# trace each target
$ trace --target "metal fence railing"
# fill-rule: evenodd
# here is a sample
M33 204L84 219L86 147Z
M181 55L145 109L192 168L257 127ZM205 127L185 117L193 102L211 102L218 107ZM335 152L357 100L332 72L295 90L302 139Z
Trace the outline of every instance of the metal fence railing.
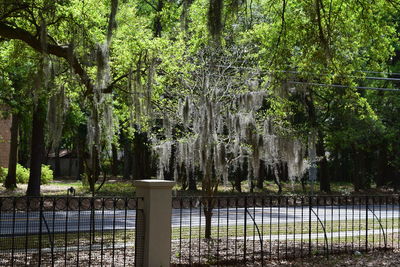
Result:
M242 265L254 263L263 265L272 260L301 258L316 255L329 255L337 253L351 253L357 251L400 248L400 196L246 196L224 197L173 197L171 231L171 263L176 264ZM137 216L142 210L143 198L96 198L74 197L0 197L0 266L132 266L143 261L144 249L144 232L135 231L139 228L143 229L145 215Z
M400 232L400 213L399 196L390 196L251 196L243 197L181 197L173 199L171 262L177 264L220 264L239 265L252 262L263 265L274 259L289 259L300 258L315 255L324 255L328 256L335 253L348 253L358 251L399 248Z
M137 209L139 198L92 198L70 197L0 197L0 266L126 266L133 266L135 261L135 230Z

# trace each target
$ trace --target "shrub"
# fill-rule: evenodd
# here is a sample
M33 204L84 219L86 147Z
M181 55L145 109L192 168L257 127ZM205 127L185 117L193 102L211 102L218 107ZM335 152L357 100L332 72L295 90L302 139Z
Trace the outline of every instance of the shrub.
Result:
M108 174L112 173L111 172L112 166L112 162L109 160L105 160L102 164L102 171Z
M29 170L28 168L24 168L22 165L18 164L17 163L16 173L16 177L17 183L21 184L25 184L28 183L29 177Z
M28 183L29 179L30 172L29 168L26 168L19 164L17 164L16 173L16 177L17 183L21 184L25 184ZM53 171L51 170L49 165L42 165L41 185L42 184L46 184L52 181L53 179ZM0 183L4 183L6 177L9 169L0 167Z
M17 163L16 170L16 177L17 183L27 183L29 179L29 169L25 168L22 165L18 164ZM4 183L5 180L8 173L8 168L4 168L0 167L0 182Z
M53 179L53 171L51 170L49 165L42 165L42 166L41 184L46 184L52 181Z
M5 180L8 172L8 169L6 168L0 167L0 183L4 183Z

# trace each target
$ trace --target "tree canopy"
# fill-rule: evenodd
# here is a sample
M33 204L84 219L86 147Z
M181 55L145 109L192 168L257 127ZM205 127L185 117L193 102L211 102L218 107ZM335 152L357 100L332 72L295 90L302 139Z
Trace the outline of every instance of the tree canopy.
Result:
M187 186L197 180L211 193L221 182L248 179L251 186L265 178L284 179L300 179L308 173L311 179L319 178L323 191L330 191L329 183L333 180L352 181L356 190L367 188L372 182L397 188L400 180L400 156L398 132L399 73L399 19L400 3L396 0L306 0L255 1L219 0L114 0L110 1L78 0L20 0L16 1L0 0L0 103L9 107L5 110L19 120L20 130L15 132L21 154L13 162L31 166L29 195L40 195L40 167L50 153L58 153L61 148L73 149L79 155L82 175L89 182L93 195L101 183L101 175L106 173L108 164L114 165L112 174L148 178L154 176L167 179L175 179ZM124 171L118 170L119 155L123 155Z

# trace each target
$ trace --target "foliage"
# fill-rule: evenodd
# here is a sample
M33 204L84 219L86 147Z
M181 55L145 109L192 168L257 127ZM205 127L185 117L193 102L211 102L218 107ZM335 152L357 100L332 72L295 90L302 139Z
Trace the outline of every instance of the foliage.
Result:
M24 184L28 183L29 177L29 169L22 166L23 165L17 164L16 174L17 182L17 183Z
M51 170L49 165L42 165L42 170L41 183L43 184L47 184L53 181L53 170Z
M0 1L0 106L7 105L9 113L26 113L21 124L19 163L27 164L32 127L30 112L40 98L49 101L47 118L45 150L51 153L58 149L74 150L85 157L85 177L94 185L98 180L100 164L111 158L111 144L127 153L133 140L142 134L152 139L154 148L159 149L162 142L186 143L200 134L194 127L187 127L178 111L187 98L199 107L208 100L220 103L222 119L239 112L232 107L234 95L246 95L255 90L253 80L257 81L256 87L264 91L262 105L254 114L257 123L254 131L261 135L260 125L272 120L274 132L300 142L308 161L312 161L312 149L318 149L315 161L328 162L324 168L350 165L346 179L356 182L356 176L364 177L367 170L373 181L379 176L393 177L384 183L393 183L400 174L400 155L398 137L398 92L375 92L364 89L370 87L397 88L399 83L395 79L400 65L399 32L399 6L397 1L379 0L242 1L210 0L174 1L156 0L143 2L135 0L119 1L70 0L66 1L22 1ZM257 151L254 142L242 139L240 147L247 151L247 156ZM210 142L209 146L230 144L229 134L222 133L216 142ZM38 74L43 70L43 57L51 66L41 79ZM369 170L369 164L383 157L384 161ZM220 94L212 94L206 88L220 87ZM175 127L168 129L168 120L176 122ZM115 22L111 13L117 3ZM388 169L386 174L378 174L381 168ZM255 160L251 165L255 170L258 166ZM344 175L332 174L336 180ZM53 76L51 87L47 76ZM364 159L353 163L355 157ZM200 107L192 119L200 114ZM51 177L45 167L46 177ZM227 152L225 161L230 161ZM171 166L157 166L166 169Z
M7 168L1 167L0 168L0 183L4 183L5 180L7 175Z
M29 168L26 168L19 164L17 164L16 175L18 184L27 184L29 179ZM41 183L43 184L47 184L53 181L53 171L51 170L49 165L42 165L42 170ZM7 175L8 169L9 168L5 168L1 167L0 170L0 182L3 183Z

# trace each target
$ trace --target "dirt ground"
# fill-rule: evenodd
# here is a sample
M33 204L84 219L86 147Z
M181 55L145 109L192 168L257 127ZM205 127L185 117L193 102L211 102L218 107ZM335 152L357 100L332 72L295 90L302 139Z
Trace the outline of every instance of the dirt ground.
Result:
M395 250L391 251L378 251L366 253L366 254L357 252L352 254L345 254L333 255L328 258L324 257L318 257L306 258L302 260L288 261L281 261L271 262L264 265L265 266L311 266L327 267L330 266L369 266L373 267L377 266L400 266L400 250ZM261 266L259 263L254 265L248 265L251 266Z
M400 250L395 251L379 251L363 254L355 253L357 254L338 255L330 256L329 258L323 257L316 257L299 259L292 261L280 261L264 262L264 266L292 266L299 267L303 266L308 267L314 266L319 267L338 266L336 267L347 266L369 266L373 267L378 266L400 266ZM91 259L90 261L88 255L84 253L80 256L79 265L84 266L89 265L89 261L92 266L134 266L134 252L129 250L124 253L122 251L118 251L114 254L108 251L104 253L102 257L98 251L92 252ZM69 253L67 257L64 255L55 255L54 259L54 266L61 266L76 265L77 262L76 253ZM263 265L259 262L245 264L241 263L219 264L218 266L261 266ZM41 264L44 266L51 266L52 258L48 255L43 255ZM25 263L25 257L20 257L14 262L16 266L23 266ZM32 264L37 265L37 256L28 256L28 265ZM216 266L218 265L201 265L175 264L171 264L172 267L183 266ZM1 258L0 264L6 264L7 267L9 263L6 258Z

